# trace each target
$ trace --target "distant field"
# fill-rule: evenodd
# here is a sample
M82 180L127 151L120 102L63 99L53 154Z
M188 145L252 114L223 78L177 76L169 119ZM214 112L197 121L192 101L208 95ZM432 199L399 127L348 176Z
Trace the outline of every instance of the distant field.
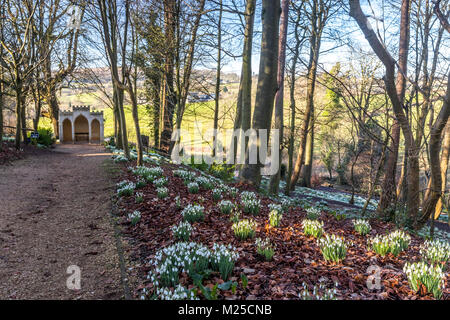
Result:
M205 134L207 130L213 128L214 108L214 101L204 102L188 103L183 117L182 128L191 134L197 133L192 144L196 149L210 146L212 139L206 139ZM60 106L61 110L69 109L69 105L89 105L94 109L104 111L104 133L105 137L114 136L114 123L113 112L111 108L107 107L99 97L102 95L98 92L75 93L69 89L63 89L59 98ZM232 129L234 125L235 110L239 83L228 83L223 85L222 84L219 105L219 129L224 130ZM153 122L153 117L151 113L145 105L140 105L138 111L141 134L146 135L150 137L150 144L153 144L154 139L152 130ZM129 102L125 101L125 113L129 142L136 142L136 137L134 123ZM284 122L286 126L290 124L290 108L288 98L289 97L285 96L284 111ZM40 127L52 128L51 121L47 118L41 118ZM298 97L297 108L301 108L304 98L300 93ZM302 120L302 115L297 113L296 123L300 124ZM202 129L201 135L196 127L196 123L201 125ZM253 92L256 92L256 80L253 83ZM252 94L252 105L254 105L255 94ZM177 118L174 115L174 124Z

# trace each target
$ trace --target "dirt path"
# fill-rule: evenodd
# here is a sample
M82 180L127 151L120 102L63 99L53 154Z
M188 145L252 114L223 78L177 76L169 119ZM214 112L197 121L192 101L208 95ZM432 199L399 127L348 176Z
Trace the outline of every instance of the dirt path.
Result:
M113 186L110 177L111 166L109 160L110 154L105 153L103 146L85 145L58 145L54 150L14 162L12 166L0 166L0 299L119 299L123 296L113 227L110 221L110 197ZM81 290L69 290L66 285L67 269L71 264L81 268Z

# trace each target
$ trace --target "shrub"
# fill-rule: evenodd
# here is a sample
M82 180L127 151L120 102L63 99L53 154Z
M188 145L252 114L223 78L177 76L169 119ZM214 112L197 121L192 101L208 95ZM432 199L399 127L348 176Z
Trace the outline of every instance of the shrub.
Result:
M201 163L195 163L196 161L194 160L197 160L194 155L191 155L189 166L190 166L193 168L197 169L201 171L205 171L207 170L209 166L201 156Z
M347 245L343 238L338 237L334 234L330 236L327 234L325 237L318 240L318 245L326 261L332 261L338 263L345 259L347 251Z
M424 286L427 292L431 292L435 298L440 299L442 295L442 291L444 287L444 283L445 275L442 271L441 267L433 265L429 266L423 262L411 263L407 262L404 267L403 270L407 276L409 284L412 290L416 292L420 291L422 289L422 285Z
M323 233L323 227L324 223L322 221L305 219L302 222L303 231L306 236L311 236L316 238L320 238Z
M220 164L214 163L209 167L209 172L214 176L220 179L225 181L229 181L233 179L234 175L235 165L225 164Z
M141 217L141 213L139 211L135 210L135 211L129 214L128 215L128 219L131 223L131 225L135 225L140 221Z
M273 260L272 259L275 253L276 245L270 243L270 241L267 237L264 241L260 238L256 238L255 243L257 248L257 252L260 256L265 257L263 258L267 261Z
M46 147L48 147L52 145L56 142L56 139L54 138L52 129L40 128L38 130L39 136L36 140L36 142L38 145L42 145Z
M166 187L160 187L156 189L157 194L158 198L163 199L167 197L169 192L168 188Z
M280 212L276 210L272 210L269 214L269 224L274 227L279 227L280 225L283 214Z
M255 221L247 219L244 219L238 222L237 222L232 225L232 229L235 235L238 239L243 240L250 238L252 238L255 236L256 226L257 225Z
M163 177L153 180L153 183L155 187L160 187L167 186L168 182L167 178Z
M199 192L199 187L197 183L195 182L190 182L187 186L189 193L196 194Z
M421 245L420 249L420 253L425 261L427 261L432 264L436 264L441 266L444 270L446 265L450 258L450 243L446 241L438 240L431 241L427 240Z
M192 223L192 222L203 221L204 219L205 212L203 207L199 205L195 205L189 204L189 205L185 207L181 213L185 221Z
M235 206L231 201L227 200L224 200L220 201L218 205L219 205L220 210L222 214L227 214L227 215L231 213L231 212L235 207Z
M143 202L143 193L138 192L137 194L136 192L135 198L135 202L138 204Z
M311 220L315 220L319 218L321 214L321 210L317 208L313 207L311 207L306 210L307 216L307 218Z
M190 236L193 229L193 228L189 222L183 222L183 221L176 225L171 228L173 234L176 239L184 241L188 241Z
M356 219L352 220L354 227L355 231L360 234L362 235L366 235L367 234L371 231L371 227L369 221L364 219Z
M211 257L211 262L213 269L217 271L221 274L221 278L225 281L227 281L232 272L234 268L235 263L239 257L239 256L235 248L230 245L226 246L221 244L214 243L213 245Z
M212 194L213 200L217 201L221 199L222 195L222 190L217 188L215 189L213 189Z

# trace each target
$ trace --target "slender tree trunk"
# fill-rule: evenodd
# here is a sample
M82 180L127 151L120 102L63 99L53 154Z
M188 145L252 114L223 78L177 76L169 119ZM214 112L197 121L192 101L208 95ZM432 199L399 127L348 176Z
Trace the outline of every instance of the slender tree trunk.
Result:
M113 104L116 127L115 129L116 147L119 149L124 149L124 145L122 137L121 117L119 109L119 94L117 90L117 88L115 84L113 84Z
M187 98L189 93L190 85L190 80L194 58L195 50L195 46L197 37L197 33L203 13L206 0L199 0L199 5L196 16L192 29L191 33L191 37L189 43L190 44L188 49L183 72L183 84L181 90L181 98L178 93L178 96L176 126L177 129L180 129L186 105ZM173 143L171 143L169 149L171 150Z
M245 133L251 126L251 102L252 80L252 66L251 59L252 57L254 20L256 0L247 0L246 5L246 9L244 37L244 45L242 59L241 82L237 108L240 112L238 117L240 121L239 127ZM248 142L245 136L241 136L242 140L240 143L244 143L244 150L247 150ZM235 145L235 157L237 157L237 143ZM242 175L242 170L240 172ZM239 141L238 137L237 142Z
M56 138L59 138L59 106L58 101L56 95L56 89L52 86L50 89L49 100L50 114L53 127L53 129Z
M279 23L280 13L280 0L262 0L262 36L260 62L257 91L256 94L255 107L252 124L252 129L256 129L258 136L257 146L258 154L258 160L256 164L249 164L249 150L251 146L248 147L246 153L246 163L242 171L242 181L255 185L258 189L261 181L261 174L260 170L262 165L266 161L266 157L261 158L259 153L262 142L258 130L267 130L267 138L269 136L275 96L277 89L278 42Z
M306 145L305 150L305 161L303 169L303 173L302 186L310 188L311 186L311 180L313 161L314 139L314 104L312 103L310 122L308 130Z
M236 105L236 110L233 129L234 127L234 132L239 129L241 128L242 108L242 81L243 77L241 71L240 83L238 91L238 95ZM237 154L238 146L240 139L239 135L235 137L233 136L231 141L230 142L230 151L232 147L233 149L233 163L236 164L236 170L237 168Z
M215 91L215 106L214 113L213 128L215 132L213 139L213 145L212 156L215 157L217 148L217 137L219 109L220 88L221 76L221 68L222 46L221 48L222 43L221 36L222 36L221 32L222 24L222 0L220 0L219 16L218 20L217 37L217 51L218 49L217 58L216 78Z
M283 110L284 88L284 76L285 68L286 46L289 11L289 0L282 0L280 22L280 34L278 50L279 50L278 57L278 80L277 78L278 90L275 99L275 129L279 129L278 154L279 162L277 172L271 178L269 188L269 193L273 195L278 195L281 169L282 157L283 131Z
M21 117L22 109L22 105L21 107L22 99L22 90L20 86L15 90L16 92L16 111L15 109L16 117L16 122L15 143L15 147L18 151L20 148L21 138L22 124L22 120L21 122L22 116Z
M0 68L0 151L2 151L3 141L3 89L4 87L2 82L3 78L3 72ZM1 50L0 53L1 55Z
M164 0L164 21L166 50L164 69L164 77L165 81L164 86L164 95L163 118L163 126L161 134L160 145L161 150L168 153L171 145L171 140L173 129L173 117L175 109L176 97L174 85L174 78L175 40L176 18L176 0Z
M392 219L395 213L396 191L396 173L400 136L400 124L397 119L395 119L391 131L392 140L390 149L391 153L389 154L387 164L385 170L385 177L382 192L377 210L378 214L383 217L390 220ZM401 71L407 72L407 65L409 42L410 0L402 0L400 29L399 56L398 62L400 70L398 70L397 75L396 93L400 104L403 104L406 86L406 80ZM405 151L405 162L408 161L407 157L408 151ZM408 171L406 165L403 170ZM407 144L405 143L405 149Z
M136 94L131 84L131 80L132 79L128 78L128 86L127 91L130 97L130 99L132 103L132 114L135 128L136 136L137 159L137 165L142 167L143 163L143 148L141 135L140 130L138 112L138 106L137 101ZM136 89L136 85L135 83L135 87Z
M155 148L159 148L159 137L160 131L159 133L160 123L160 104L161 104L159 92L160 92L160 80L159 82L158 80L153 82L154 84L152 90L152 99L153 121L154 143Z
M2 67L0 65L0 151L2 151L3 141L3 112L4 102L3 98L4 94L4 87L5 87L3 82L4 80L4 71ZM0 19L0 41L3 42L4 38L3 19ZM4 49L2 45L0 45L0 59L3 58L4 50L3 52ZM1 12L0 10L0 15L3 16L4 14L4 9L2 8Z
M38 129L41 112L42 106L41 93L39 88L39 84L36 84L36 87L34 91L33 89L35 108L35 115L33 121L33 127L36 132Z
M386 157L386 151L388 143L388 137L386 137L385 143L384 143L381 155L378 163L373 182L371 183L368 195L361 211L361 215L363 215L364 216L371 199L372 199L375 189L381 174L381 170L385 161Z
M22 125L21 123L22 131L22 139L25 144L27 144L27 137L26 114L26 94L22 94L21 109L22 107L21 114L21 119Z
M300 144L294 169L292 173L290 184L290 190L294 189L299 177L305 157L306 146L311 124L311 119L314 112L314 94L317 71L317 65L319 54L320 40L317 39L317 32L313 30L310 41L311 46L310 51L310 57L307 76L307 87L306 106L303 123L302 122L301 131Z
M431 175L431 186L429 195L425 200L423 206L422 213L417 223L420 226L424 225L430 217L434 214L438 200L442 197L442 178L441 163L439 157L442 139L442 133L447 123L448 118L450 114L450 72L447 81L447 90L444 103L432 129L430 134L429 151Z
M291 111L290 128L290 132L288 152L288 172L286 176L286 187L284 191L286 195L289 195L290 187L291 177L293 170L294 143L295 133L295 122L296 112L295 107L296 109L295 98L295 82L296 78L295 71L299 52L298 47L300 46L296 46L296 48L293 59L292 63L291 72L290 95L290 107Z
M290 79L290 110L291 108L290 134L288 152L288 171L286 177L286 186L284 192L287 195L289 195L291 188L291 177L293 173L293 165L294 149L295 127L296 110L295 95L296 73L296 69L300 51L301 41L299 35L299 29L301 17L299 13L295 22L294 37L295 35L295 45L292 60Z
M445 194L447 190L446 188L447 184L447 176L448 166L450 154L450 122L447 120L446 130L441 158L441 181L442 179L441 195L442 195L439 199L436 205L435 212L435 219L439 218L442 211L443 203L445 200Z
M405 140L405 146L408 150L407 187L408 188L407 201L408 206L407 211L409 223L417 227L417 221L419 209L419 149L416 144L412 131L412 129L404 112L402 102L399 97L395 84L395 79L394 75L396 62L378 39L367 18L362 11L359 0L349 0L350 6L350 16L354 18L358 24L365 37L374 51L385 66L386 72L384 79L387 93L392 103L395 116L401 127ZM399 54L400 58L407 60L409 27L409 0L403 0L402 5L402 14L400 30L400 39ZM407 68L402 68L403 63L399 62L400 67L405 73Z

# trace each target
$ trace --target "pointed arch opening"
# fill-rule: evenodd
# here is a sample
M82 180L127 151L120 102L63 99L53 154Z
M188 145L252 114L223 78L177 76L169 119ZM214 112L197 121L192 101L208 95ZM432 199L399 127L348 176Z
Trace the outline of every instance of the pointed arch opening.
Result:
M75 141L81 141L88 142L89 140L89 123L87 119L83 115L79 115L75 120L74 126L75 132Z
M96 142L100 141L100 123L97 119L93 119L91 122L91 141L96 141Z
M63 142L72 142L72 123L69 118L68 120L67 117L63 122Z

